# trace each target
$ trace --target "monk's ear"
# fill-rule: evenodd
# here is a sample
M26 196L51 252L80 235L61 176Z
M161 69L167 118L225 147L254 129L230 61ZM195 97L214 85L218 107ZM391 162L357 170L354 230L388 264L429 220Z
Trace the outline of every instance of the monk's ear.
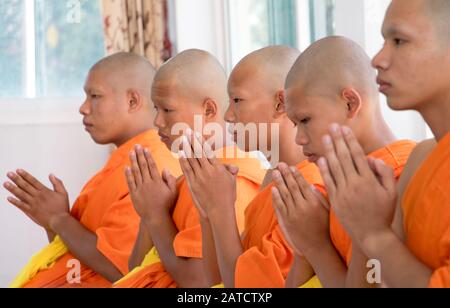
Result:
M274 118L278 119L280 117L286 114L285 98L285 94L284 90L281 90L276 93L275 102L275 109Z
M136 112L137 111L141 109L143 102L140 94L135 90L128 90L127 95L127 99L128 109L130 113Z
M203 104L203 107L205 119L213 120L214 119L217 117L219 111L218 108L217 103L212 99L206 99Z
M347 111L348 118L352 119L353 118L357 116L361 109L362 105L362 98L358 92L354 89L352 88L345 88L342 92L341 96L345 104L345 109L346 107Z

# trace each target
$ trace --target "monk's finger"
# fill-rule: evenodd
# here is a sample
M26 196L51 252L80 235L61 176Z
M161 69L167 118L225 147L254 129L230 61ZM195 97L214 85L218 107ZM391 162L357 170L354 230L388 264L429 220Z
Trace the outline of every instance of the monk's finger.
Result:
M209 162L203 149L204 145L202 141L199 136L201 135L197 132L193 132L192 130L188 130L188 138L190 142L192 149L193 149L194 157L202 168L209 166Z
M193 170L186 157L186 153L184 151L180 151L179 154L179 160L182 171L188 181L190 181L194 180L195 174Z
M31 210L31 206L24 202L12 197L8 197L7 199L11 204L15 206L19 209L25 213L27 213Z
M26 181L20 176L12 172L8 172L8 174L7 175L10 180L20 188L29 194L29 195L34 196L36 195L37 191L30 183Z
M289 167L284 163L280 163L278 167L278 169L281 173L285 183L293 199L295 205L299 205L304 203L304 197L301 192Z
M318 160L318 164L322 178L324 182L326 189L327 192L330 197L331 198L335 198L334 197L336 193L336 185L329 169L327 159L322 157Z
M323 136L323 143L325 147L325 152L326 152L325 156L327 160L329 168L330 173L336 184L337 188L342 188L345 186L346 182L345 176L340 162L339 161L334 147L333 140L329 135Z
M279 221L281 220L284 221L284 219L287 215L287 210L286 206L283 201L281 195L279 191L276 187L272 187L272 202Z
M135 151L131 151L130 153L130 157L131 167L132 172L136 186L138 186L142 185L143 179L142 181L142 176L140 170L137 159L137 156Z
M194 174L199 174L200 170L200 165L198 161L195 157L192 147L187 136L183 136L183 152Z
M294 201L290 192L286 185L281 173L277 170L273 170L273 178L275 186L278 190L284 203L288 209L288 213L290 209L294 209L295 205L294 206Z
M20 176L26 181L30 184L37 190L39 191L49 189L39 181L29 173L26 171L22 169L19 169L16 171L19 176Z
M216 165L220 164L214 152L210 143L204 139L204 138L200 133L196 132L195 137L197 140L202 146L202 157L205 161L200 163L202 164L206 164L207 162L212 165Z
M142 146L138 145L135 146L135 150L137 157L137 161L143 182L147 182L152 179L149 171L149 167Z
M346 142L342 133L341 128L338 124L332 124L329 129L331 136L333 139L334 146L336 153L336 155L341 165L344 175L347 179L352 176L356 175L358 172L353 162L351 154Z
M363 175L368 175L371 171L367 161L366 155L351 129L345 126L342 129L342 133L344 136L345 141L350 151L353 161L357 168L359 173Z
M395 178L393 169L385 164L382 160L378 159L375 163L376 165L376 169L380 179L383 186L390 194L394 194L397 190L397 183Z
M125 175L127 182L127 183L130 193L134 192L136 189L136 185L132 170L128 165L125 169Z
M18 187L13 184L9 182L5 182L7 183L4 183L4 188L6 189L17 198L21 201L26 202L24 203L30 204L33 199L34 198Z
M323 208L327 210L328 211L330 211L330 205L328 201L323 194L323 193L316 188L315 185L311 185L311 191L313 192L315 196L319 201Z
M144 155L147 162L148 170L149 173L151 178L154 180L160 180L161 178L157 165L155 161L148 148L145 148L144 151Z
M304 178L297 168L293 167L290 168L290 169L297 184L303 197L308 201L313 201L315 196L311 190L311 186L310 185Z

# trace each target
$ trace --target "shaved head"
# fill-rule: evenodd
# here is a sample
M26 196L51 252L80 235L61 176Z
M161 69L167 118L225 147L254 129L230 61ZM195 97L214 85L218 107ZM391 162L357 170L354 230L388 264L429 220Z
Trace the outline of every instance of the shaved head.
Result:
M378 97L378 89L376 83L376 73L371 64L371 60L362 48L350 39L335 36L326 38L318 41L305 50L297 60L291 70L287 78L285 87L288 89L292 87L301 87L307 95L324 95L337 96L346 87L354 87L362 97L371 99Z
M174 88L178 95L187 98L191 101L202 103L207 99L211 99L215 100L222 113L225 110L228 97L226 90L227 78L226 74L222 66L215 57L205 51L193 49L182 52L162 66L158 71L155 77L154 85Z
M265 86L272 92L278 91L279 89L283 89L286 78L291 68L300 54L300 50L286 46L271 46L256 51L248 55L239 62L234 69L231 75L235 75L243 71L247 72L247 74L262 76L264 79L263 81Z
M126 91L131 89L136 90L143 96L148 104L151 100L151 86L156 73L156 71L152 64L145 58L133 53L121 52L107 57L101 60L92 67L90 72L97 71L102 72L106 79L118 90Z
M80 108L80 112L83 116L83 122L94 141L100 144L107 144L112 143L119 146L132 138L145 131L153 128L152 121L154 117L151 98L151 87L155 74L155 69L146 58L135 54L122 52L106 57L94 65L89 72L85 84L86 99Z
M425 10L430 16L434 25L435 25L436 29L440 35L445 38L447 43L450 38L450 0L421 0L425 6Z

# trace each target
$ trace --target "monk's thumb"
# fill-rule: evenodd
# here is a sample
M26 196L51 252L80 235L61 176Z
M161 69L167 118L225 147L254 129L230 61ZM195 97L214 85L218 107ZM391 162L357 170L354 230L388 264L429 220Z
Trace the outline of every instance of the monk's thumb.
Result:
M67 194L67 192L62 181L55 176L56 175L51 174L49 177L51 184L52 182L53 190L56 192L60 193Z
M382 186L391 193L396 191L396 182L393 169L385 164L382 160L377 160L376 163L376 167Z
M325 197L322 192L317 189L315 185L311 185L311 188L313 192L320 202L324 209L325 209L328 211L330 211L330 205L328 201Z
M172 175L168 169L164 169L162 175L164 181L168 186L170 190L175 191L176 191L176 178Z
M237 175L239 171L239 167L230 165L225 165L226 170L234 176L238 176Z

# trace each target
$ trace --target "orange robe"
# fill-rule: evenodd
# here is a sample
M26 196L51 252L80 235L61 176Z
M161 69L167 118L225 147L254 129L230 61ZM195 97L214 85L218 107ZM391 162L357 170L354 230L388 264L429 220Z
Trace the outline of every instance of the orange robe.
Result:
M434 271L431 279L429 283L429 287L436 288L450 288L450 133L440 141L434 150L417 171L406 190L402 202L402 206L404 213L404 225L406 237L406 243L411 252L423 263Z
M376 151L367 156L383 160L385 164L393 168L395 177L398 181L411 153L414 149L417 143L410 141L399 141ZM350 237L338 220L334 211L331 207L330 216L330 235L334 245L347 266L350 264L352 249L352 245Z
M164 168L169 169L174 176L180 176L181 170L178 161L161 141L156 130L150 130L132 139L117 149L111 156L105 167L86 184L74 205L71 214L85 227L98 236L97 249L120 270L123 275L128 274L128 260L131 254L138 231L140 219L134 209L129 193L124 171L125 167L130 164L129 153L137 143L149 149L160 171ZM77 258L67 252L49 269L40 272L23 287L35 288L50 287L111 287L111 283L88 267L81 265L81 284L69 285L66 280L66 276L70 269L66 267L69 260Z
M173 245L175 252L178 257L193 258L202 259L202 234L198 211L194 205L187 182L183 176L179 184L179 195L173 215L173 220L179 232L176 237ZM222 163L239 167L239 171L237 179L237 190L236 213L239 228L243 231L244 221L244 211L249 203L257 193L264 177L264 170L261 169L261 164L257 159L249 158L242 158L230 159L221 159ZM163 267L162 263L159 262L148 266L137 272L127 279L121 281L114 287L121 288L176 288L177 284Z
M285 280L291 268L294 259L293 252L285 238L279 225L277 219L272 203L272 191L273 183L259 193L257 197L251 202L246 211L246 229L243 235L243 244L244 252L239 258L236 264L235 277L235 287L240 288L285 288ZM312 184L321 185L322 181L319 170L315 165L306 161L299 164L297 167L307 181Z

